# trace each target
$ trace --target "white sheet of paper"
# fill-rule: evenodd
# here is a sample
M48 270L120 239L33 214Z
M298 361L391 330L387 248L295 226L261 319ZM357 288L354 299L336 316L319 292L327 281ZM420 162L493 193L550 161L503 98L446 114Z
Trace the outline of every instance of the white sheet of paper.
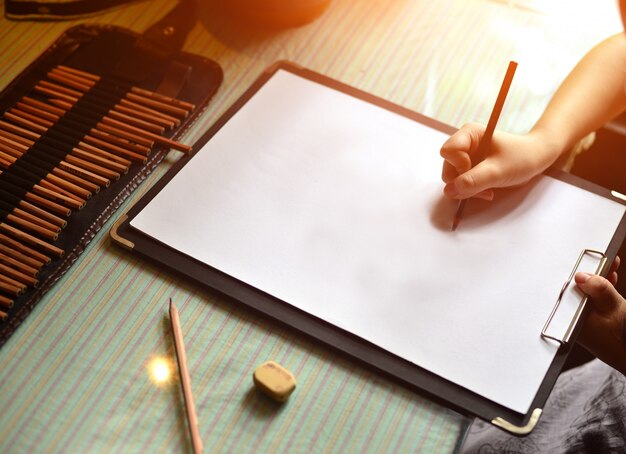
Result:
M589 248L605 251L624 210L622 205L543 175L522 188L502 193L494 203L470 201L458 231L448 231L457 203L442 198L440 146L448 136L430 127L282 70L276 73L131 222L133 227L171 247L377 345L440 376L515 411L526 414L558 347L539 334L582 249ZM597 264L586 261L581 270L594 271ZM572 285L566 293L577 291Z

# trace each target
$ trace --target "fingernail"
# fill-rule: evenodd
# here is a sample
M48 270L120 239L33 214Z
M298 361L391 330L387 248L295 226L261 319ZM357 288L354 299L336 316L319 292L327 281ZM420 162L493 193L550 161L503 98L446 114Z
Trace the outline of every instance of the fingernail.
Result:
M448 196L449 197L453 198L459 195L458 192L453 184L447 184L444 188L444 194Z
M584 272L578 272L575 277L576 282L579 283L585 283L591 276L591 274Z
M494 197L493 191L489 190L485 190L475 195L474 197L479 198L483 200L490 201L492 201Z

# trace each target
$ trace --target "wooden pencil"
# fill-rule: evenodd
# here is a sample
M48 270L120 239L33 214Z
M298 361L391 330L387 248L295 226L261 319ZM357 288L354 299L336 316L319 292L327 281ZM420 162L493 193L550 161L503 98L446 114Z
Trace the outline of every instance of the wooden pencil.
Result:
M13 298L22 294L29 287L37 286L39 271L55 257L62 257L65 251L51 243L56 241L72 209L81 209L90 197L129 171L133 162L145 163L155 144L185 152L192 148L163 136L166 131L179 125L196 107L191 103L63 65L59 65L48 72L47 78L36 83L32 90L33 95L24 96L6 111L0 117L0 232L0 293L0 307L8 309L14 305ZM198 433L178 315L172 304L170 309L185 400L194 450L201 453L202 445ZM0 319L6 319L8 312L0 310Z
M118 103L110 110L113 112L117 112L128 115L132 115L140 119L162 126L167 129L170 129L176 126L176 121L171 120L140 110L131 108Z
M509 64L499 92L483 136L481 139L476 152L471 158L471 163L474 167L483 160L490 145L493 134L513 79L517 66L517 62L511 61ZM459 225L468 199L464 199L459 201L452 224L451 231L455 231Z
M0 275L0 290L13 296L19 296L24 293L26 289L26 285L20 283L1 274Z
M177 309L170 297L170 304L169 309L172 328L180 378L182 387L188 422L189 429L192 441L193 448L195 453L202 453L203 448L198 429L198 422L197 418L191 390L191 384L188 371L186 357L184 342Z
M122 137L126 137L150 147L156 142L170 147L179 151L188 152L191 147L138 127L129 125L121 121L116 120L108 116L104 115L101 120L96 126L100 129L102 123L109 125L114 126L118 129L112 132ZM41 93L51 97L58 103L58 99L72 105L77 104L81 96L77 96L73 93L68 95L69 90L62 90L52 84L45 84L41 83L35 86L35 90ZM145 102L149 107L153 107L158 102ZM20 124L24 125L28 124L26 120L19 120ZM145 143L145 137L150 138L152 143ZM137 101L136 97L128 98L133 101ZM124 133L120 135L119 129L122 129ZM110 131L110 129L104 129Z
M103 122L101 122L96 125L96 127L101 130L130 141L137 144L141 145L150 149L154 146L154 140L150 140L144 137L138 135L125 129L121 129L117 127L110 124Z
M37 183L34 184L28 180L6 171L0 171L0 175L5 175L0 183L0 187L8 191L19 194L26 191L24 197L28 200L43 204L46 207L58 213L67 215L71 214L71 209L82 209L84 206L84 202L80 202L53 190L45 187ZM14 191L15 187L18 190Z
M185 153L191 152L191 147L189 146L162 136L125 123L111 118L103 118L102 123L115 127L127 134L132 134L133 140L138 141L138 137L142 139L146 139Z
M102 80L102 77L84 72L78 72L62 65L61 64L48 73L48 77L52 74L62 78L66 78L81 87L93 87L97 82ZM130 91L137 95L179 108L184 111L189 112L195 109L195 105L178 99L169 97L149 90L131 86ZM128 91L128 86L116 88L120 91Z
M0 233L0 250L1 250L8 255L11 255L11 251L17 251L27 257L29 257L42 263L48 265L52 260L52 258L43 253L36 250L29 246L2 233Z
M33 181L37 181L41 186L72 198L83 203L85 198L81 192L82 188L76 186L45 171L42 167L38 169L30 163L23 160L20 163L20 170L16 174ZM21 156L19 151L13 149L0 142L0 168L7 170L18 161ZM85 194L89 197L92 194L88 192Z
M64 206L30 191L25 192L25 188L14 184L8 181L0 181L0 190L5 191L16 196L21 197L27 201L40 206L52 212L66 217L71 215L71 210Z
M11 278L18 282L23 283L21 284L29 286L38 287L39 281L35 278L12 268L0 262L0 273L7 277Z
M94 145L88 143L83 141L80 141L77 146L79 148L86 151L90 151L94 154L105 158L110 161L119 165L127 171L131 167L132 161L122 156L118 155L103 148L99 148Z
M55 114L47 111L34 105L28 104L23 100L16 103L16 108L23 111L40 117L51 121L56 122L61 118L61 115Z
M92 97L92 102L101 102L103 106L118 99L123 96L110 110L133 114L142 113L150 115L141 119L153 122L157 119L167 122L161 125L169 128L180 125L179 117L185 118L190 111L180 107L181 104L175 102L168 105L163 99L174 99L155 94L155 96L147 97L142 94L146 90L138 89L131 89L134 93L123 93L120 91L111 91L107 92L106 89L98 88L94 91L89 91L91 87L77 83L66 75L60 75L53 72L49 74L55 74L55 80L67 83L75 88L78 88L85 93L89 92ZM54 92L58 93L65 102L72 102L70 98L77 99L81 96L75 91L65 91L56 89L54 85L45 84L43 93L49 96Z
M137 117L143 120L169 129L180 124L180 121L174 117L137 105L126 100L121 100L111 107L107 105L100 104L95 100L90 101L82 100L82 106L93 111L101 111L105 113L110 112L116 112ZM47 105L51 105L56 108L66 111L73 107L76 104L59 99L49 98ZM59 111L49 108L43 109L41 110L51 111L58 115ZM35 104L33 100L29 100L29 104Z
M142 129L155 133L159 134L163 134L166 128L160 125L148 121L142 120L113 110L108 112L104 118L111 118L119 121L123 121L129 124Z
M131 92L126 94L125 98L136 103L144 105L155 110L158 110L177 117L183 118L187 117L189 113L187 110L153 99L147 98Z
M65 65L57 65L56 69L57 68L61 70L69 73L72 74L92 80L96 81L100 80L100 76L97 75L89 72L79 70L75 68L69 67Z
M53 84L46 84L45 86L48 90L48 94L64 95L72 97L76 101L71 101L68 99L55 101L56 105L65 107L69 105L74 106L78 106L72 112L82 113L87 118L93 118L97 116L101 118L106 118L117 117L121 120L126 121L138 127L157 133L164 133L165 127L146 120L139 119L126 115L108 107L104 102L97 106L96 109L86 109L79 106L78 101L82 97L82 93L76 93L72 91L63 89ZM91 103L96 102L92 97Z
M55 193L63 196L67 198L72 200L76 205L73 209L81 210L85 206L87 199L80 197L72 192L67 190L60 186L44 178L44 179L39 180L38 185ZM69 199L66 205L70 205Z
M14 303L14 301L4 296L0 295L0 306L4 307L9 309L13 307Z
M28 221L38 225L49 230L57 233L61 233L62 227L54 224L45 220L30 212L28 212L22 209L18 205L13 208L12 213L17 216Z
M40 239L21 230L0 221L0 231L10 235L18 240L42 250L55 256L60 257L64 256L64 251L60 248Z
M78 157L70 153L65 157L65 161L86 170L110 180L117 181L121 176L119 172L114 171L102 166Z
M196 106L194 104L187 102L174 98L169 97L161 94L137 87L132 87L131 90L134 93L166 103L169 103L173 105L184 109L190 112L194 110Z
M67 162L88 171L95 173L108 179L116 180L120 178L120 174L118 172L114 172L99 165L87 162L81 159L72 158L71 150L66 153L65 160ZM35 140L39 139L41 135L47 133L51 126L44 126L18 116L9 112L10 113L5 113L5 117L19 124L22 128L26 128L26 131L40 135Z
M97 116L102 117L112 117L122 121L126 121L137 126L156 133L163 133L165 129L174 125L170 123L163 124L163 121L158 119L155 123L152 118L146 118L146 116L139 114L138 116L136 111L125 113L120 111L114 107L112 109L103 103L94 106L95 99L91 101L84 102L85 107L78 106L74 111L87 118L93 118ZM55 101L57 106L69 110L68 107L72 105L69 101ZM47 86L50 90L55 90L55 86ZM57 88L58 93L64 93L64 92ZM65 93L66 94L71 95L70 93Z
M55 188L51 188L50 184L44 180L40 180L34 183L24 178L14 174L10 174L6 171L0 171L0 175L5 175L3 183L12 183L16 186L25 189L30 188L30 192L45 198L51 202L72 209L81 210L85 205L85 201L76 199L60 192Z
M128 139L117 136L109 132L97 129L91 130L92 136L85 139L88 142L99 140L103 143L102 148L109 149L114 152L118 146L133 153L127 154L129 159L133 159L133 156L141 155L139 157L144 159L151 154L151 148L147 146L139 144Z
M69 171L57 166L52 170L52 174L57 175L67 181L85 189L92 193L97 193L101 190L101 186L84 178Z
M39 108L41 110L55 115L59 117L63 116L67 111L57 106L52 105L52 104L41 101L28 96L22 97L22 102L28 105ZM71 103L69 106L71 107Z
M55 123L55 122L42 117L34 113L25 111L16 107L12 107L14 108L9 109L8 113L32 122L46 128L52 127Z
M119 103L121 106L132 109L152 115L158 117L162 118L166 120L174 122L175 126L180 126L180 119L175 117L137 103L131 101L127 99L122 99Z
M3 234L0 234L0 251L5 254L23 263L28 264L39 269L45 265L49 264L52 261L50 257L31 248L18 241L11 238Z
M70 153L75 156L107 169L115 172L119 175L128 173L129 169L129 166L120 164L113 160L108 158L109 153L90 146L83 143L83 146L80 146L72 148Z
M50 229L59 231L67 225L67 221L39 207L28 202L21 197L14 194L10 193L3 189L0 189L0 197L7 203L14 207L18 214L23 211L25 213L22 217L26 218L42 226Z
M132 160L134 162L145 163L150 152L148 147L145 152L138 153L134 151L128 150L128 148L124 147L125 143L120 144L120 139L104 131L92 130L92 134L84 138L84 142L93 145L110 152L118 156L128 160Z
M3 213L4 210L0 210L0 217L2 217L7 221L16 226L22 229L25 229L34 233L48 240L54 241L58 240L59 232L48 229L40 225L18 216L12 213L5 212Z
M47 211L42 208L32 204L26 200L20 199L16 204L16 205L33 214L37 216L42 220L50 223L55 225L60 228L63 228L67 226L67 220L59 217Z
M57 167L66 171L83 180L102 186L108 187L110 184L110 180L100 175L98 175L77 165L69 163L65 160L58 161ZM0 137L4 136L12 138L17 142L22 144L27 143L31 148L35 143L35 142L41 135L7 123L0 121L0 128L5 127L5 129L0 129ZM18 134L6 130L11 129L24 135L31 134L29 133L35 134L34 141L24 137L21 137L21 141L17 139ZM41 145L42 149L50 150L51 148L46 145ZM75 181L73 182L80 185L80 184Z
M8 266L12 267L25 273L31 276L36 278L38 276L40 268L33 267L21 261L0 252L0 262Z

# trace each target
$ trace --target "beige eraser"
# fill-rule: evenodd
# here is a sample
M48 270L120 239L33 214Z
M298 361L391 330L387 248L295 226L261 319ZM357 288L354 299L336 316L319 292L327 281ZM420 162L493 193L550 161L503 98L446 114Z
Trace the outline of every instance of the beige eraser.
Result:
M272 398L281 402L286 400L296 387L296 380L293 374L279 364L273 361L267 361L261 365L254 371L253 376L254 383L258 389L265 393Z

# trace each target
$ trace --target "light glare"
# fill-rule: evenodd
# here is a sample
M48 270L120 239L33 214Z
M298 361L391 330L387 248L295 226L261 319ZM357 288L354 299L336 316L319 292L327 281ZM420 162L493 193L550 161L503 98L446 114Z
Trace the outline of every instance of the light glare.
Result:
M156 357L158 358L154 358L149 362L147 367L150 380L157 385L162 385L168 383L172 380L173 368L170 360L160 357Z

